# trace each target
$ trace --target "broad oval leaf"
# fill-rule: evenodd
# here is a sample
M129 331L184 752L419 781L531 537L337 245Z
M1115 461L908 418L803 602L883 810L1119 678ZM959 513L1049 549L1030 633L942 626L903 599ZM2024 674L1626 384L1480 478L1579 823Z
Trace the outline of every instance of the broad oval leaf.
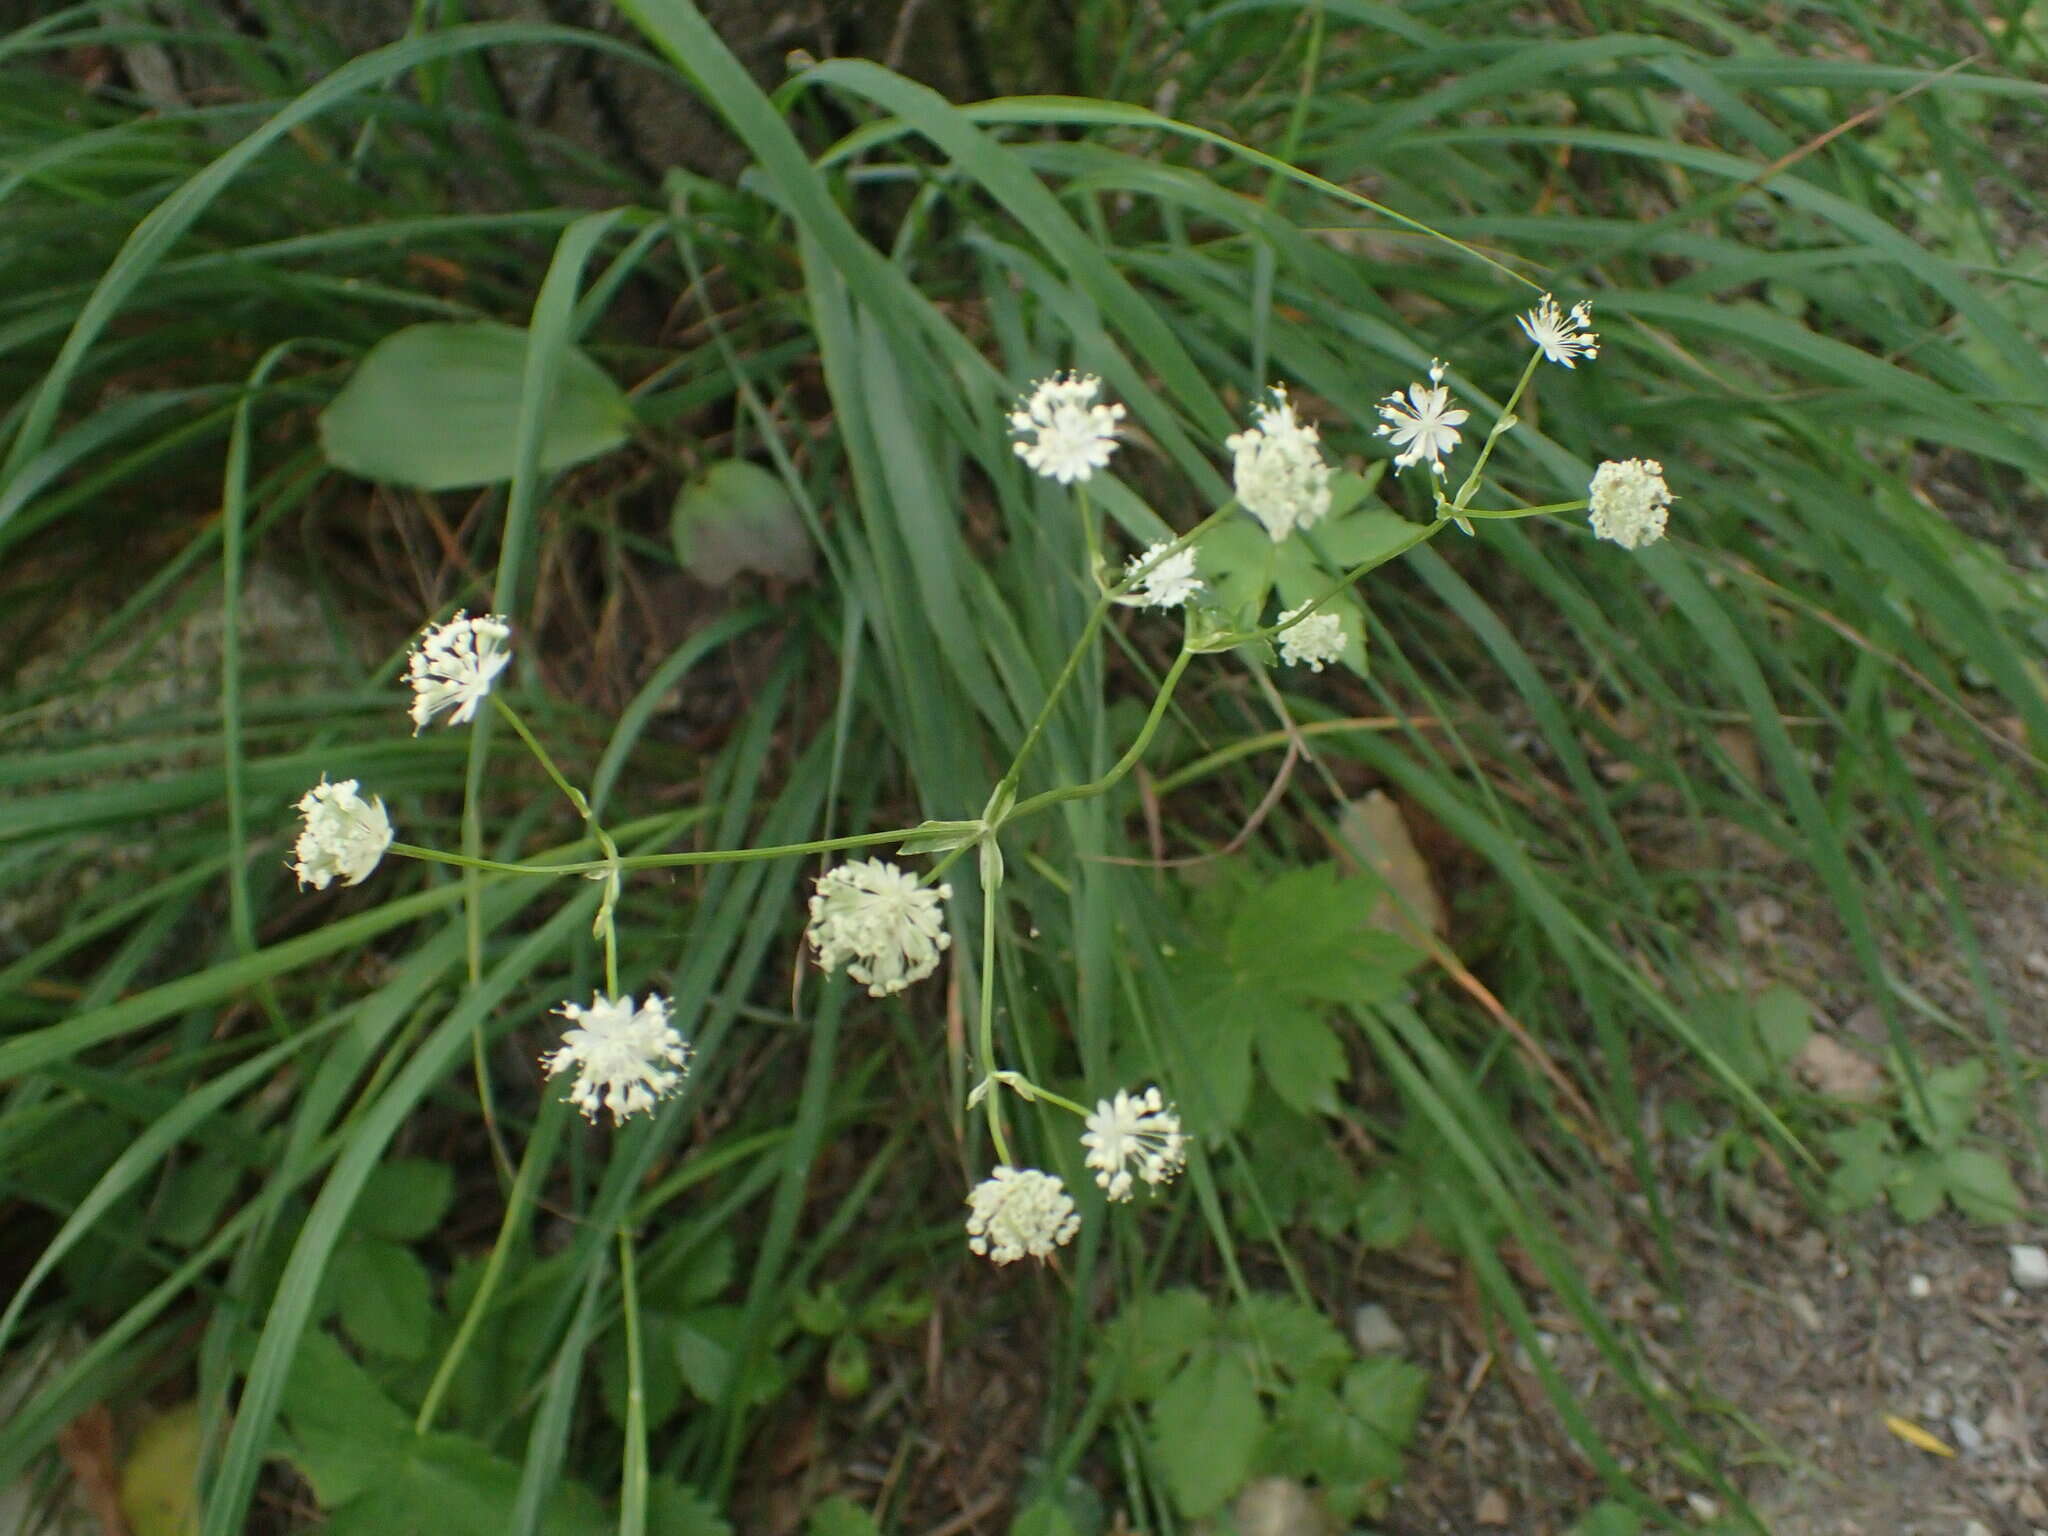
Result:
M435 491L505 482L512 477L528 333L519 328L491 322L416 324L392 334L375 345L319 419L322 448L331 465L367 479ZM568 348L558 371L554 401L545 416L538 464L544 472L558 471L613 449L625 440L633 415L629 400L607 374L579 349Z
M724 585L746 570L791 580L805 580L812 574L814 559L811 540L795 502L778 476L754 463L735 459L718 462L679 493L672 512L672 537L679 562L697 579L711 585Z

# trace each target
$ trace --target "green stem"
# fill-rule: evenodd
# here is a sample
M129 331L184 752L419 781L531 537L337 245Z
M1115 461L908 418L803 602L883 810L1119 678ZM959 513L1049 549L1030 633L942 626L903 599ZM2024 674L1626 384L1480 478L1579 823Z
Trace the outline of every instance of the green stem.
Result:
M1349 570L1323 593L1282 620L1255 630L1220 636L1204 644L1205 649L1223 650L1258 639L1268 639L1306 619L1366 574L1434 537L1451 522L1448 516L1441 516L1434 523L1415 525L1411 533L1397 546L1374 556Z
M414 1423L416 1434L427 1435L457 1371L495 1297L508 1260L533 1205L535 1190L542 1172L552 1159L564 1113L563 1103L551 1094L544 1098L541 1111L506 1200L498 1235L475 1291L454 1336L433 1377Z
M1459 509L1462 516L1468 518L1504 520L1546 515L1587 509L1589 502L1585 497L1575 500L1517 509L1487 510L1466 507Z
M981 1072L986 1075L993 1071L995 1058L993 1031L995 965L996 961L997 885L995 881L984 878L983 883L984 908L983 917L984 939L979 1009L979 1043ZM1013 1166L998 1106L999 1094L992 1091L983 1102L999 1165Z
M632 1239L623 1227L618 1234L621 1268L622 1306L624 1314L628 1379L619 1536L646 1536L649 1474L640 1313Z
M905 841L914 835L917 828L905 828L771 847L632 856L547 865L514 864L454 854L417 845L394 842L386 851L390 854L486 872L516 875L568 876L593 874L615 868L622 872L656 868L727 863L800 855Z
M1179 681L1196 652L1183 648L1168 671L1145 722L1129 749L1104 775L1092 781L1048 790L1016 804L1008 819L1019 819L1056 804L1102 794L1119 782L1141 759L1161 721Z
M1465 505L1478 487L1482 473L1498 438L1513 425L1516 407L1543 358L1543 352L1538 348L1532 355L1512 393L1485 440L1478 460L1451 504L1463 515Z

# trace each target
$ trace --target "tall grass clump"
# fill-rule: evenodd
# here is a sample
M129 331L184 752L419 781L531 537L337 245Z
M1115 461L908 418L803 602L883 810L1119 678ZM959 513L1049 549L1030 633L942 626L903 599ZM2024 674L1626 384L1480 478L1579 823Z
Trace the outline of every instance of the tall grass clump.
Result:
M1826 1157L1696 1006L1728 872L1643 856L1650 835L1762 844L1833 917L1916 1095L1925 1095L1890 963L1909 856L1978 980L2000 1082L2020 1077L1945 841L1923 811L1909 739L1965 763L1991 816L2022 813L2042 789L2044 599L2006 552L2048 482L2040 204L2025 163L2048 103L2024 6L1901 30L1878 9L1840 6L1766 35L1743 7L1304 4L1086 5L1054 46L1030 7L981 7L983 36L1063 90L959 105L872 61L800 58L769 93L688 0L623 0L621 36L417 8L403 37L351 58L290 0L249 26L80 5L0 39L0 743L0 1190L9 1212L0 1488L61 1502L60 1432L104 1408L169 1452L168 1498L207 1536L326 1520L330 1531L693 1531L764 1524L792 1425L909 1446L917 1375L939 1450L848 1506L817 1455L798 1495L821 1529L920 1528L965 1505L1031 1529L1182 1528L1262 1474L1311 1480L1345 1520L1383 1514L1430 1382L1411 1362L1357 1353L1332 1322L1369 1250L1428 1240L1452 1253L1615 1498L1659 1520L1538 1344L1529 1288L1546 1287L1737 1513L1745 1508L1601 1311L1570 1235L1587 1188L1631 1196L1655 1250L1671 1233L1638 1074L1680 1058L1809 1192ZM679 166L651 184L523 121L501 69L543 55L646 76L717 118L748 164L729 184ZM1386 788L1459 876L1455 928L1360 845L1371 790ZM947 1357L1016 1382L1001 1471L956 1475L980 1421L935 1408ZM204 98L144 100L80 62L166 56L204 66Z

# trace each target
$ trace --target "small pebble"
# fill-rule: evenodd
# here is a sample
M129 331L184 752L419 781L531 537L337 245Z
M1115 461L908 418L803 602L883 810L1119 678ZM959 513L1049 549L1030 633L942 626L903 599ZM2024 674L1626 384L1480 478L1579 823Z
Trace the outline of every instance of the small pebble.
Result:
M1916 1300L1925 1299L1931 1295L1932 1285L1929 1277L1923 1274L1914 1274L1909 1278L1906 1289L1909 1297Z
M2012 1245L2009 1249L2012 1282L2018 1287L2029 1290L2048 1289L2048 1250L2038 1245Z
M1959 1449L1966 1455L1974 1456L1980 1454L1985 1447L1986 1439L1984 1432L1972 1421L1958 1414L1949 1417L1948 1425Z
M1374 1303L1359 1306L1354 1312L1352 1322L1354 1344L1362 1355L1403 1354L1407 1348L1405 1336L1384 1306Z
M1696 1517L1705 1520L1717 1519L1720 1513L1720 1507L1715 1499L1702 1493L1688 1492L1686 1496L1687 1503Z

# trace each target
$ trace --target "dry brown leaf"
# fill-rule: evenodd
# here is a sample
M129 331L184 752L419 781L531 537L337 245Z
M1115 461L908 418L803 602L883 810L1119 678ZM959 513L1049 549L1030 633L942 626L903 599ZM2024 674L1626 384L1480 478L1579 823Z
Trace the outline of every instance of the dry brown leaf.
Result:
M78 1486L80 1498L100 1527L104 1536L130 1536L122 1511L118 1481L113 1417L104 1403L92 1405L59 1431L57 1442L61 1456Z
M1440 937L1448 936L1447 912L1428 864L1419 851L1396 801L1378 789L1347 806L1339 821L1339 849L1356 863L1379 877L1387 886L1368 916L1368 925L1414 940L1417 921Z
M1879 1066L1826 1034L1815 1032L1807 1040L1793 1059L1792 1065L1798 1077L1816 1092L1828 1097L1858 1103L1874 1101L1884 1090L1884 1074Z
M1511 1509L1506 1493L1499 1488L1488 1488L1475 1504L1474 1519L1477 1526L1504 1527L1510 1523Z

